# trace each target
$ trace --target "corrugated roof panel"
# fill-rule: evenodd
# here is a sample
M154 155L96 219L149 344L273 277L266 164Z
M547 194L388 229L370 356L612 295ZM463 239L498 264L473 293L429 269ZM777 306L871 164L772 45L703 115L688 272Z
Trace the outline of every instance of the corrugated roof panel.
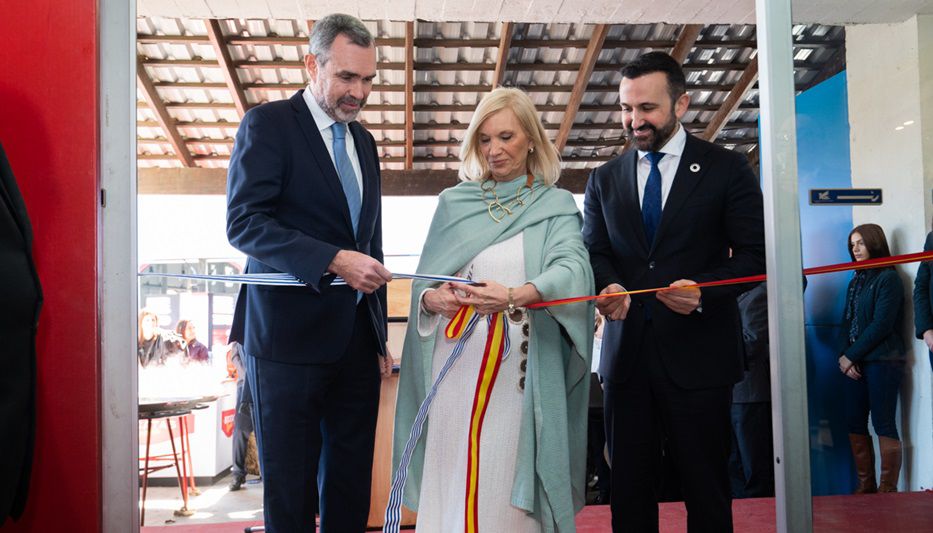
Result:
M577 75L576 67L583 59L594 25L573 23L516 23L503 84L526 88L554 138ZM486 39L483 47L458 46L420 47L415 50L415 62L429 67L415 72L416 86L490 86L497 57L501 23L421 22L414 23L416 39ZM707 25L688 60L688 77L688 83L712 86L690 90L693 104L714 106L725 99L728 87L742 75L742 67L726 70L713 67L746 63L755 53L754 47L710 46L716 40L753 41L756 32L753 25ZM217 103L227 106L215 109L169 108L178 121L209 123L226 120L234 125L238 119L220 69L212 66L150 66L146 68L164 101L183 103ZM622 131L605 129L604 124L619 123L617 86L621 78L617 68L594 70L587 84L610 89L585 92L569 140L578 144L569 148L568 156L581 159L570 164L595 166L600 162L586 159L611 153L613 148L600 145L618 139ZM307 26L304 20L221 20L224 36L242 40L227 46L234 61L285 61L298 65L306 51ZM415 95L415 123L462 124L453 129L416 130L414 138L422 143L432 138L444 145L416 146L415 157L434 156L430 163L417 163L416 167L445 167L458 149L449 140L460 138L473 113L452 111L447 107L431 111L429 105L475 107L485 90L448 90L419 90ZM200 19L139 18L136 27L141 35L186 36L177 41L139 42L138 54L156 61L170 59L216 61L214 49L206 39L206 24ZM236 71L244 85L263 85L244 91L250 104L290 97L305 81L304 68L260 68L247 66ZM810 25L798 31L797 61L817 67L832 59L844 34L844 28ZM680 26L668 24L610 25L606 40L613 43L628 40L661 44L658 49L669 50L680 34ZM395 129L372 128L375 138L397 144L383 147L390 158L404 158L404 116L402 111L365 111L362 117L367 124L393 123ZM626 48L614 44L600 52L598 64L623 65L651 48ZM405 21L366 21L367 26L380 39L402 39L405 34ZM225 139L234 133L233 128L181 126L182 135L192 138ZM403 47L382 45L377 50L379 65L404 63L405 53ZM404 91L373 91L369 105L405 105ZM404 86L404 70L379 68L377 83ZM749 138L757 132L725 125L723 136L727 139ZM684 122L706 122L716 110L689 110ZM757 109L738 109L732 122L755 123ZM435 70L432 66L455 64L485 65L485 70ZM817 76L818 70L797 69L797 84L807 84ZM558 40L553 47L531 48L523 45L522 40ZM212 83L217 87L164 87L164 83ZM211 154L225 154L230 144L207 143ZM164 137L160 128L141 127L138 135ZM253 41L240 44L244 38L294 38L286 42ZM155 121L151 111L142 107L137 113L139 120ZM199 166L225 165L221 159L198 159ZM757 104L757 90L749 90L744 103ZM826 49L812 44L825 38L836 42ZM145 164L174 165L173 160L147 160ZM579 141L602 141L599 146L580 146ZM540 68L516 70L516 65L536 65ZM385 168L404 166L393 159ZM567 65L563 70L553 68L556 64ZM197 154L207 149L199 145Z

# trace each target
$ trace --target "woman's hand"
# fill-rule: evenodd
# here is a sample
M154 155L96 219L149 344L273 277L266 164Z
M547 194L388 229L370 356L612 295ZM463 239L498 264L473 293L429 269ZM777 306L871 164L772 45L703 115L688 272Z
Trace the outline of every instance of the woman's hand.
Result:
M450 283L453 289L463 295L458 298L461 305L473 305L477 312L484 315L506 310L508 307L508 288L494 281L484 281L476 284Z
M861 374L858 369L856 365L849 359L845 355L839 356L839 367L841 372L848 377L854 380L857 380L861 378Z
M424 308L431 313L440 314L448 318L452 318L456 313L462 304L451 283L444 283L436 289L425 291L422 301Z

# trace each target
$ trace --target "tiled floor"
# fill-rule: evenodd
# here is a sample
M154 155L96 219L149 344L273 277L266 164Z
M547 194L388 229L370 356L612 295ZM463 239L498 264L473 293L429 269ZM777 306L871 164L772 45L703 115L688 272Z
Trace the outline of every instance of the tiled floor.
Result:
M192 525L214 523L235 522L239 523L262 519L262 484L260 480L249 477L247 482L240 491L230 492L228 487L233 478L229 475L220 480L212 486L197 486L201 493L199 496L190 495L188 509L194 512L189 516L176 516L174 512L184 507L179 487L149 487L146 502L145 526Z

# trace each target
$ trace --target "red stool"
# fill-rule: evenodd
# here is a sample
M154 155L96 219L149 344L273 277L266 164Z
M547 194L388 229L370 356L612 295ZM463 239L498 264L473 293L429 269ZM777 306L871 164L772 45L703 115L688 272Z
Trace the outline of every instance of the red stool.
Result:
M147 404L139 405L139 419L147 422L145 455L139 459L144 463L140 470L140 474L142 478L142 491L140 521L140 525L144 526L145 516L145 505L149 474L167 468L175 467L177 477L183 500L183 507L174 513L179 516L189 516L194 513L188 509L188 488L195 490L193 476L193 468L189 471L191 464L186 418L191 412L191 408L155 410L147 408ZM165 420L173 453L150 456L151 436L153 421L159 419ZM180 445L180 455L176 447L171 423L173 418L178 418ZM152 466L152 461L164 463Z

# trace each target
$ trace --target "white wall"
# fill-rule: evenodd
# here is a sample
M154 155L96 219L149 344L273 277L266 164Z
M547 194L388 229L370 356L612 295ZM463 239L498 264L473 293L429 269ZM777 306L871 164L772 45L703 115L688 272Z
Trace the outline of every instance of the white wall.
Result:
M876 24L847 27L846 43L851 154L852 187L883 188L883 206L853 207L853 224L878 223L885 230L894 255L921 251L929 226L933 180L933 28L933 16L919 16L900 24ZM933 380L926 346L914 337L912 299L912 290L917 264L898 267L905 286L905 313L904 336L909 348L908 367L901 393L900 427L904 444L904 467L901 480L901 489L924 490L933 487Z

